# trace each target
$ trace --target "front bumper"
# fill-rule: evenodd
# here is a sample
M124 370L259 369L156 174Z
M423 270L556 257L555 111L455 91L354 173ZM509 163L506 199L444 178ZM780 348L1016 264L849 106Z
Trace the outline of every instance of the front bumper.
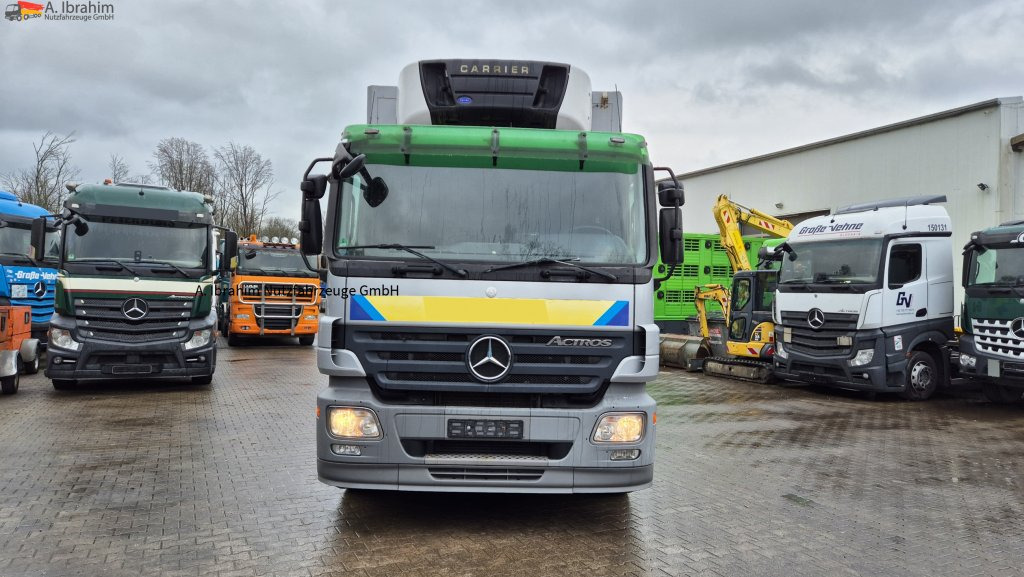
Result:
M975 344L973 335L963 334L958 340L958 346L961 357L965 354L972 356L976 359L974 366L966 366L961 362L959 369L960 376L992 382L1000 385L1017 389L1024 389L1024 361L1016 361L1012 359L995 356L989 353L979 352Z
M364 377L331 377L331 385L317 395L321 418L317 419L318 475L323 483L348 488L456 492L613 493L645 489L652 483L655 442L655 402L644 390L642 384L612 384L596 407L581 409L509 408L383 404L373 397ZM380 440L337 440L327 430L327 409L331 406L354 406L372 409L380 420L383 436ZM646 414L644 436L637 444L596 444L590 440L597 420L607 412L641 411ZM523 422L523 438L518 440L479 439L454 441L447 436L448 419L516 420ZM556 456L517 456L514 445L566 447ZM641 452L636 460L612 461L610 452L620 449L636 449ZM332 451L332 445L357 445L361 450L360 456L341 456ZM461 451L428 450L432 443L447 443L445 447L462 446Z
M901 392L905 386L904 380L901 376L906 366L906 359L904 354L894 354L887 357L885 339L880 330L855 334L849 353L829 356L814 356L788 348L785 342L780 343L785 352L785 358L777 352L774 357L774 373L776 377L786 380L873 392ZM874 352L871 361L861 366L851 367L849 362L858 351L866 348L872 348ZM777 334L777 344L781 335Z
M185 352L181 340L168 340L143 343L125 343L91 339L85 340L76 352L49 344L47 354L47 363L44 373L49 379L134 379L152 377L200 377L213 375L216 364L216 340L212 338L208 344ZM189 330L209 329L213 331L215 327L196 324Z

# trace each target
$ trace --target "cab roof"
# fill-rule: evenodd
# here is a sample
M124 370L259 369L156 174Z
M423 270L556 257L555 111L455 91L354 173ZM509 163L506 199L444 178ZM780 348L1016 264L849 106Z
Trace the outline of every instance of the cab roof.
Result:
M127 184L81 184L69 186L71 192L64 203L64 207L73 212L85 215L96 215L120 217L130 217L191 222L212 223L212 208L203 195L197 192L175 190L170 188L147 185Z
M32 219L49 214L47 210L38 206L20 201L16 195L10 192L0 190L0 220L5 216L18 216Z
M640 165L649 164L646 140L640 135L609 132L470 126L382 125L351 125L344 130L342 141L353 155L365 154L370 164L480 168L532 169L537 170L636 173Z

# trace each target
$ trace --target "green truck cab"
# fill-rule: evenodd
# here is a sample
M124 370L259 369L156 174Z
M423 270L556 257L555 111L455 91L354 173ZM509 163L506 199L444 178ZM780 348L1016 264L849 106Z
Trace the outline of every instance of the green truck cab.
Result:
M974 233L964 249L963 274L962 281L965 291L961 317L962 334L959 339L959 360L961 376L982 380L983 392L994 402L1005 403L1019 401L1024 395L1024 221L1015 221Z
M70 388L82 379L137 379L147 377L187 377L197 384L210 384L216 365L216 321L215 292L217 247L210 200L199 193L139 184L72 185L59 224L61 239L55 307L49 330L49 350L45 373L56 389ZM46 223L41 218L33 223L33 248L41 247Z

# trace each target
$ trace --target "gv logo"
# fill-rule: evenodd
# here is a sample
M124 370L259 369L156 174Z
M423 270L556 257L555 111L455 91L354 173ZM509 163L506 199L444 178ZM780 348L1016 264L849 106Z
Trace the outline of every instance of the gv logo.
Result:
M912 302L913 294L908 294L904 291L900 291L897 296L897 300L896 301L897 307L910 307Z

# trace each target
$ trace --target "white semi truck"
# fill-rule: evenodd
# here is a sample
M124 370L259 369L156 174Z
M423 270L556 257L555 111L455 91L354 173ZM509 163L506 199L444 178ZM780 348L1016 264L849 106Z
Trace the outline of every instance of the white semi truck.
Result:
M778 378L873 392L896 392L911 400L925 400L951 375L946 345L954 338L952 234L950 217L944 207L935 205L946 200L944 196L929 196L847 206L829 215L809 219L796 227L780 249L787 253L782 265L773 314L776 327L775 373Z
M659 372L659 331L653 320L653 269L660 248L663 261L675 265L682 261L681 191L675 183L657 188L644 138L619 131L618 94L591 91L589 77L579 68L548 62L439 60L414 63L401 72L399 87L370 87L369 124L348 126L333 158L316 159L330 164L329 175L306 174L303 184L302 250L327 257L327 296L317 341L318 366L330 379L318 396L317 447L319 480L338 487L409 490L524 492L626 492L650 486L655 449L655 403L644 388ZM326 219L320 216L320 201L328 190Z

